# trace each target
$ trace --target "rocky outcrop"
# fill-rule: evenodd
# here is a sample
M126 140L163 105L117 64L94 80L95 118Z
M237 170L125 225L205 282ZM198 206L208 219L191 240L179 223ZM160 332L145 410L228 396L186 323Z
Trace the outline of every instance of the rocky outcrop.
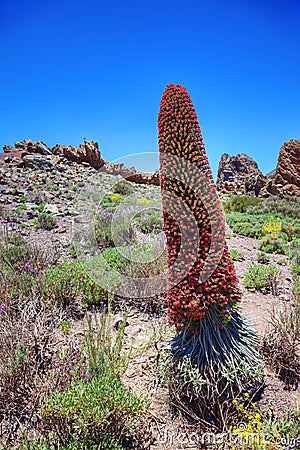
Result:
M48 159L44 158L40 155L31 154L27 154L23 156L23 166L29 168L37 168L43 170L52 170L55 168L54 166Z
M128 167L126 166L122 163L114 164L116 163L111 163L107 161L105 161L104 166L103 164L102 170L108 174L113 175L120 175L125 178L127 178L131 176L134 176L137 172L135 168L133 167Z
M245 154L238 154L235 156L231 156L225 153L221 157L218 169L217 182L218 183L227 181L232 182L236 182L245 181L249 175L254 174L259 175L263 175L259 169L257 164L252 158Z
M94 168L99 169L104 166L105 162L100 153L97 142L89 141L86 139L84 139L84 143L79 145L79 147L65 146L58 144L52 149L52 154L65 157L69 160L73 161L77 163L81 163L86 162Z
M273 176L273 186L275 191L277 195L282 196L300 196L300 140L293 139L284 143L281 148L279 153L277 166L275 172Z
M277 196L281 197L300 196L300 140L293 139L284 143L281 148L279 154L276 169L269 173L268 176L264 176L253 159L244 154L239 154L235 156L229 156L227 153L222 155L218 170L217 185L219 192L238 195L253 195L261 197Z
M158 170L154 172L139 172L133 167L126 167L123 163L117 164L111 163L106 161L102 169L105 172L112 175L120 175L129 181L142 184L150 184L158 186L160 185L160 179Z
M127 180L137 183L146 184L150 184L158 186L160 185L160 181L159 170L158 170L153 173L151 172L137 172L134 175L127 177Z
M259 196L262 189L267 185L267 179L260 170L256 162L252 158L245 154L238 154L235 156L231 156L227 154L223 154L220 161L218 169L217 181L216 182L218 190L223 193L228 193L238 195L250 195Z
M126 167L123 163L115 164L104 160L101 155L98 147L98 143L84 139L84 143L79 145L79 147L68 146L57 144L51 150L44 142L34 142L30 139L26 139L15 143L15 147L7 145L3 147L4 153L0 155L0 161L20 167L44 169L49 171L56 169L63 172L62 164L69 164L72 162L87 164L97 170L101 169L102 171L112 175L120 175L130 181L137 183L159 185L159 172L139 172L133 167Z
M20 152L25 155L26 154L31 154L35 153L43 155L51 155L51 151L50 149L44 142L40 141L38 142L34 142L29 139L25 139L25 140L18 142L15 143L15 147L14 147L7 145L3 147L4 153L7 153Z

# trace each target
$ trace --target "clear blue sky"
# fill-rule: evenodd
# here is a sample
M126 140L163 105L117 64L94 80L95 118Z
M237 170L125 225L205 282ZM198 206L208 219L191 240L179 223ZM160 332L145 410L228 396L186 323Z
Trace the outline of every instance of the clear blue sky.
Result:
M300 0L294 0L206 0L141 0L137 1L55 0L49 1L0 0L0 147L27 138L43 141L51 147L58 143L77 145L85 138L98 141L103 156L110 161L135 152L157 152L157 117L161 95L168 82L182 84L188 89L197 111L210 162L215 173L221 153L247 153L255 159L264 173L272 170L276 164L278 151L283 142L292 138L300 139Z

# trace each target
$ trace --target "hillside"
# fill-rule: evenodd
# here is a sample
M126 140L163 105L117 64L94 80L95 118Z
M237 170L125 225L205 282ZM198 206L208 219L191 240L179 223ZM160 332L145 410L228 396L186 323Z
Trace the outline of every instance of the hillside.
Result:
M237 410L226 422L227 429L205 428L188 400L170 394L171 379L166 378L166 348L174 331L168 327L164 294L166 280L157 278L167 267L160 205L161 199L158 174L139 174L132 168L113 165L101 158L96 143L85 142L77 149L61 146L51 150L44 144L24 141L13 148L6 148L0 159L0 193L1 243L0 266L1 282L0 385L1 448L30 450L100 448L84 440L86 435L95 440L107 435L102 444L104 449L203 449L204 432L211 433L218 442L207 448L225 448L232 438L229 426L254 426L250 415ZM251 196L220 194L227 218L227 242L233 257L243 296L241 308L259 334L261 351L267 372L264 389L256 395L257 409L265 434L277 439L275 447L256 447L285 449L287 443L299 436L300 322L300 205L297 190L287 200L278 197L261 199ZM91 381L93 371L100 371L103 381L100 385ZM102 263L96 269L90 262L99 255L103 255ZM146 278L150 283L131 283L131 277L140 280ZM109 397L103 397L103 385L108 389ZM116 371L121 375L121 381L114 378ZM75 435L80 437L79 444L72 440ZM280 181L283 188L287 186L282 177ZM279 168L274 179L279 180Z

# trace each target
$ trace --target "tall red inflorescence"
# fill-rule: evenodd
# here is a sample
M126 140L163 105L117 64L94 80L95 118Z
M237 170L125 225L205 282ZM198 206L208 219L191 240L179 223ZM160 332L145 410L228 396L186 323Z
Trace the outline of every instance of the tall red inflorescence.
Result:
M209 213L210 204L217 203L215 210L215 215L219 216L223 214L214 183L194 106L187 91L183 86L170 84L166 88L162 97L158 119L161 185L162 193L164 227L167 243L169 269L174 268L179 255L184 262L184 252L186 256L187 264L191 253L195 252L196 256L188 271L182 263L180 267L170 271L167 296L168 304L168 316L171 325L175 325L178 332L185 327L197 334L197 324L206 314L209 308L216 308L223 322L230 319L231 313L241 298L233 262L225 242L221 249L220 257L207 278L199 281L199 275L202 271L211 249L211 244L216 231L212 224L212 217ZM209 189L201 195L193 190L198 172L199 182L204 179ZM198 239L183 237L185 231L182 227L192 228L193 219L197 227ZM193 179L189 184L189 175L186 168L186 162L193 168L190 172ZM170 165L167 161L177 158L172 170L170 176ZM174 206L174 197L180 200L178 205ZM189 216L185 213L186 209L190 212ZM168 167L168 174L164 175Z

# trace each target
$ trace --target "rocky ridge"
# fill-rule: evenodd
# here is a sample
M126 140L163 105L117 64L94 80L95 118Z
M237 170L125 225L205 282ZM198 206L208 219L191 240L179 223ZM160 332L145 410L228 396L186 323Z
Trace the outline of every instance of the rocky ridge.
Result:
M67 164L71 162L81 164L85 164L97 170L101 169L101 171L112 175L119 175L127 179L132 182L138 183L159 185L159 176L158 171L154 173L142 172L137 171L134 167L126 167L123 163L115 164L105 160L101 155L97 142L91 141L84 139L84 143L76 147L57 144L51 149L42 141L34 142L29 139L26 139L20 142L16 142L14 147L7 145L3 147L4 153L0 155L0 162L13 165L19 168L25 167L30 168L36 168L46 170L62 170L61 165L65 163Z
M256 162L246 154L239 154L235 156L230 156L227 154L223 154L219 164L216 184L219 191L224 194L245 195L251 195L261 197L279 196L277 197L300 196L300 141L293 139L282 145L279 154L276 168L269 176L265 176L260 170Z
M216 183L219 192L224 194L237 195L250 195L260 197L277 196L281 197L300 196L300 140L293 139L281 145L276 168L269 176L263 174L254 160L247 155L242 153L232 157L226 153L222 155L219 165ZM159 171L153 172L139 172L133 167L127 167L123 164L115 164L105 160L99 150L98 143L84 139L84 143L76 147L57 144L51 150L43 141L35 142L27 139L20 142L16 142L14 147L6 145L3 149L4 153L0 155L0 164L20 168L38 169L49 172L55 170L64 172L64 166L73 163L86 166L114 176L119 175L131 182L159 186Z
M243 195L245 194L258 196L263 186L265 186L267 179L260 170L256 162L252 158L245 154L239 154L235 156L231 156L225 153L226 154L222 154L218 169L217 179L216 183L220 192L238 195Z

